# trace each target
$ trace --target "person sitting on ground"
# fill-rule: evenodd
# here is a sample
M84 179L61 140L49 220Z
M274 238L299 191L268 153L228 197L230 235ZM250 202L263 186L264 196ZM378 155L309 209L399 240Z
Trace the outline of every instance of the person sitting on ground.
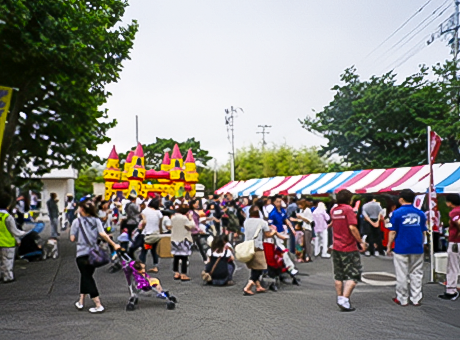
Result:
M215 237L212 243L210 248L207 252L208 259L205 267L205 271L211 275L212 281L207 283L217 286L234 285L232 279L234 268L235 267L229 266L229 262L234 262L234 257L232 251L226 248L226 243L223 234Z
M5 191L0 194L0 281L4 283L12 282L15 280L13 272L15 255L16 245L20 243L18 239L27 234L26 232L19 230L16 226L15 218L6 210L9 208L11 201L11 197Z
M137 289L141 290L146 288L147 287L155 288L155 289L158 293L157 297L164 298L166 298L166 295L164 293L159 279L155 278L151 278L146 272L145 268L145 264L138 260L136 260L133 266L133 268L138 272L134 274L138 274L136 281L137 285Z

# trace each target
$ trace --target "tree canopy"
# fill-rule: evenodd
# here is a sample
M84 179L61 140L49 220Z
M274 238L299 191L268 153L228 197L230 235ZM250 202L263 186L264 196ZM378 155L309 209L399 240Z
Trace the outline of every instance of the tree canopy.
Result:
M334 86L331 90L335 91L334 99L312 118L307 116L301 123L308 131L319 134L328 140L327 145L319 150L321 156L339 155L352 169L367 168L410 166L427 163L427 124L444 139L437 161L443 162L460 160L459 141L460 141L459 102L460 83L457 74L457 64L447 61L444 65L437 64L430 70L425 66L421 66L420 71L398 83L394 72L386 73L380 77L374 76L365 81L360 80L355 68L346 69L340 79L343 84Z
M157 137L155 142L150 144L142 145L145 158L145 164L150 168L158 170L163 160L165 150L169 150L170 156L175 144L177 144L184 159L189 149L192 149L194 157L198 164L206 166L208 162L213 158L209 156L209 152L201 148L201 143L194 138L190 138L183 142L178 142L172 139L165 139ZM119 157L122 165L127 158L128 152L119 154ZM132 151L136 150L134 146L131 150Z
M245 180L253 178L258 178L280 176L302 175L327 171L328 163L325 159L320 157L315 148L302 147L296 148L286 145L266 147L262 150L258 147L252 145L248 147L238 150L235 161L235 178L238 180Z
M119 79L123 63L129 56L138 26L135 21L125 25L119 24L128 4L127 0L33 0L5 0L0 3L0 20L5 23L0 25L0 77L2 85L16 88L6 126L0 161L0 190L5 189L21 175L46 173L53 168L65 168L71 166L78 169L95 161L102 162L92 151L96 151L98 145L110 141L105 132L116 124L101 107L110 95L105 89L106 85Z

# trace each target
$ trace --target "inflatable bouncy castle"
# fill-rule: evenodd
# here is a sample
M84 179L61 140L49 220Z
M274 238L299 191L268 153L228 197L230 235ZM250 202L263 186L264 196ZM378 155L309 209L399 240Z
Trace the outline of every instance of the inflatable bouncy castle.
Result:
M171 156L166 151L159 172L153 169L146 170L143 150L140 142L134 151L130 151L124 164L123 170L121 172L119 158L114 145L108 158L106 168L103 173L103 177L105 181L105 200L109 200L113 196L126 197L131 194L137 196L141 196L145 198L152 194L159 194L164 197L168 195L171 196L182 197L187 195L191 197L195 196L196 191L195 185L198 181L199 176L196 170L195 160L191 149L189 149L184 162L181 153L177 144L175 145Z

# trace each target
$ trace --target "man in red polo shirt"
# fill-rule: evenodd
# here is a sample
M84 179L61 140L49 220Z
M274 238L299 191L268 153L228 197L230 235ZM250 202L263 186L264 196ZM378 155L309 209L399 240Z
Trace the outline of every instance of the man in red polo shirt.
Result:
M437 296L442 299L456 301L460 295L457 289L458 277L460 269L460 250L459 252L460 244L460 196L457 194L449 194L446 198L446 205L453 210L449 213L450 220L448 241L449 243L447 252L448 256L447 261L447 268L446 279L447 281L446 290L444 294Z
M355 310L350 303L350 297L356 285L361 279L361 270L362 268L357 243L361 245L361 251L365 251L367 246L362 240L357 225L357 217L351 206L353 194L347 190L341 190L337 195L337 201L338 205L331 210L331 214L333 233L333 244L332 257L334 270L335 286L337 294L337 305L343 311L351 312Z

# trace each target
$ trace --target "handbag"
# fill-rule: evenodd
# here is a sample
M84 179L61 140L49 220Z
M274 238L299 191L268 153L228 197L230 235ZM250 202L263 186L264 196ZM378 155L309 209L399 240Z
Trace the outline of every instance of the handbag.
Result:
M146 235L144 239L144 243L147 244L151 245L156 243L160 241L161 237L159 232L154 232L154 233Z
M217 265L222 257L219 257L212 268L210 272L208 274L207 272L203 270L201 274L203 281L207 282L211 282L212 280L212 275Z
M90 265L96 268L101 267L109 263L110 261L110 257L107 251L105 250L96 243L97 244L91 244L88 238L84 227L80 219L77 220L79 220L80 228L82 232L82 234L87 244L90 245L89 260L88 260Z
M255 254L255 243L254 241L258 236L261 230L262 226L260 226L257 231L253 239L251 240L245 241L235 246L235 257L240 261L246 263L250 261L251 261Z

